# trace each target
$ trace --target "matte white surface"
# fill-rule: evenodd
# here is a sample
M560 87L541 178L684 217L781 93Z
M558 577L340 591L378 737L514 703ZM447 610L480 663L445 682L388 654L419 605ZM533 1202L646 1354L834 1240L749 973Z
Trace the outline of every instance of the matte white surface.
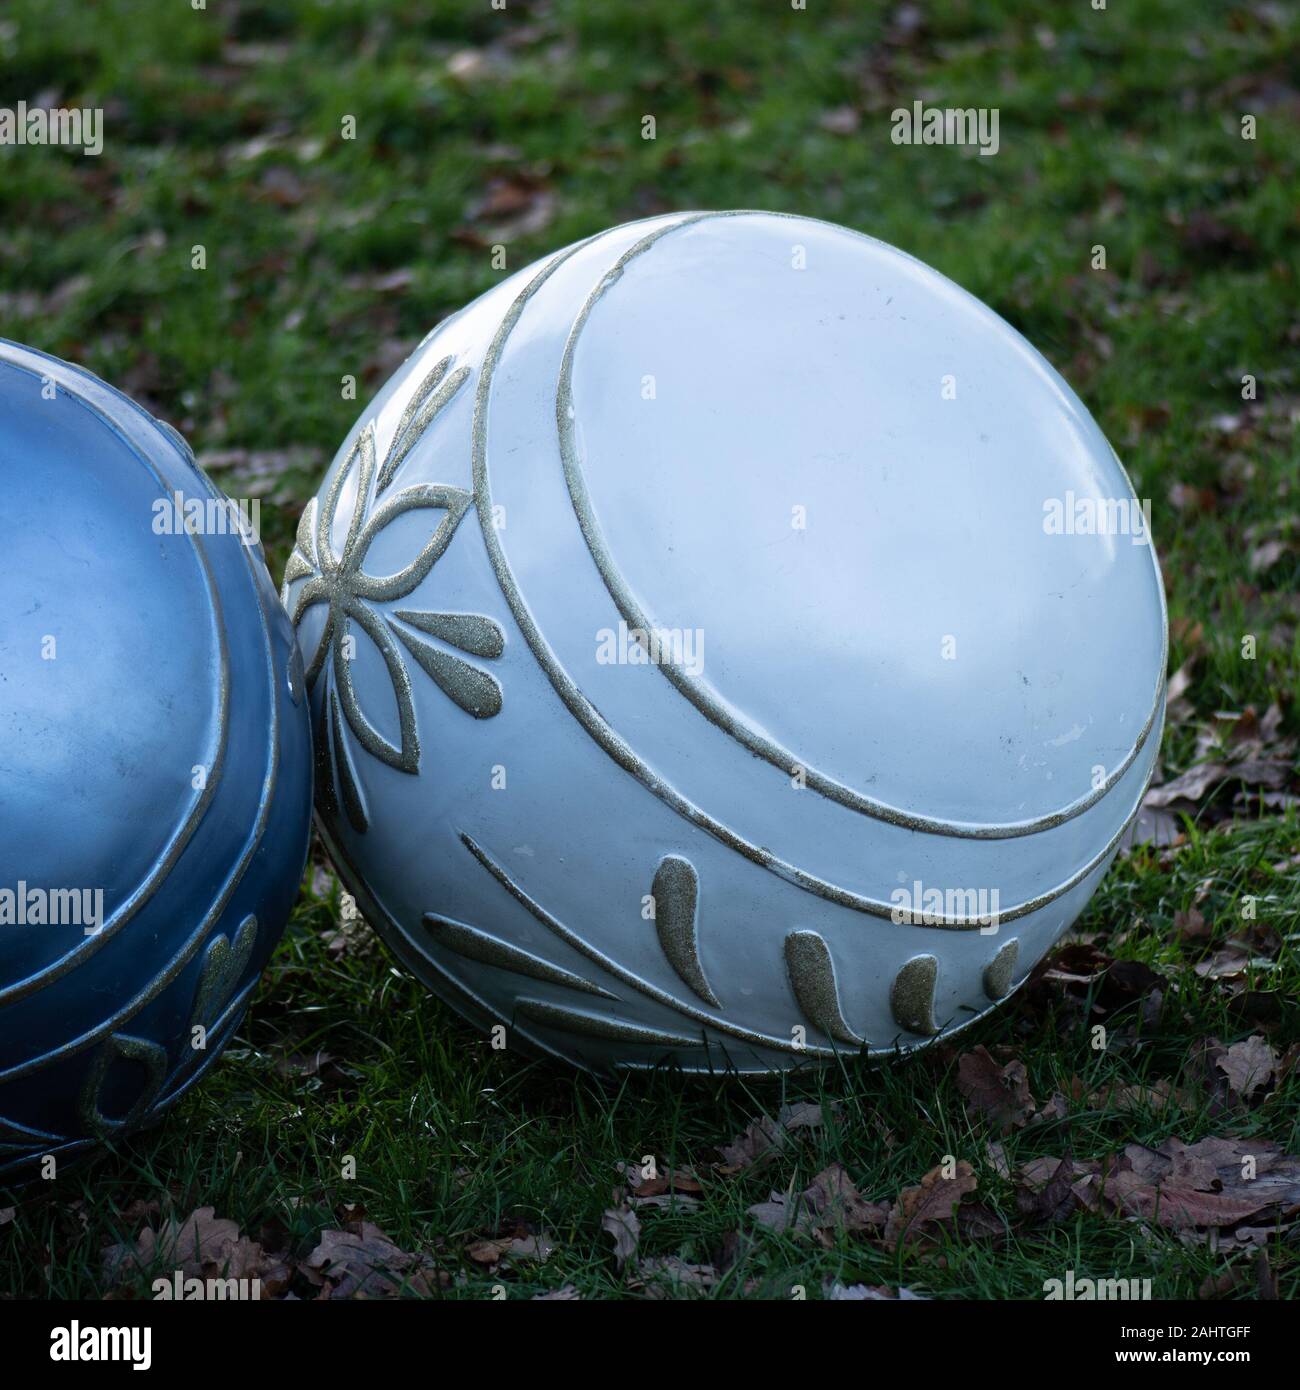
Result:
M414 486L460 489L474 500L427 576L407 596L371 605L408 670L420 764L410 772L370 754L344 718L341 739L367 815L363 832L338 809L321 816L343 873L405 960L475 1019L504 1021L515 1038L588 1064L778 1067L847 1046L818 1027L791 972L791 933L816 932L825 944L845 1032L878 1052L923 1040L899 1024L889 993L900 969L920 954L936 957L935 1023L954 1028L990 1006L983 970L1013 936L1018 981L1081 910L1138 803L1160 741L1165 611L1152 548L1125 535L1049 535L1044 504L1132 498L1124 471L1080 402L1040 355L985 307L915 260L856 233L800 218L738 214L665 217L613 230L523 271L436 330L366 410L331 471L350 465L329 536L336 559L347 549L360 475L352 449L372 426L378 470L436 362L467 373L380 493L372 479L365 517ZM398 612L478 614L504 635L500 656L475 656L425 637L499 683L500 711L477 719L438 687L399 636L421 636ZM942 889L996 889L1006 919L994 934L892 923L891 892L917 880ZM686 858L699 880L694 933L709 1004L643 911L664 857ZM605 664L600 639L636 614L702 642L703 665ZM415 504L380 528L357 563L370 576L396 575L413 561L447 513ZM394 747L402 742L392 670L355 622L351 681L367 718ZM605 990L603 995L468 957L423 922L432 912ZM536 1006L692 1039L680 1045L596 1036ZM325 602L300 609L299 638L309 665L325 627ZM335 671L327 661L311 693L319 716ZM292 612L310 576L285 586Z

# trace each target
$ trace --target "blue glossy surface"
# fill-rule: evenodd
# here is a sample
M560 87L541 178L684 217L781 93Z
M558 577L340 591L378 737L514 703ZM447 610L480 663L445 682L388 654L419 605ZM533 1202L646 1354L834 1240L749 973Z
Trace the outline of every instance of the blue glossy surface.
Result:
M310 734L296 648L260 551L206 505L220 498L177 435L92 375L18 345L0 342L0 471L6 503L0 514L0 975L0 1181L25 1175L34 1158L51 1152L59 1159L154 1120L217 1056L236 1024L292 906L306 854L311 804ZM205 504L205 525L194 535L175 529L173 513L157 505L176 495ZM59 921L33 922L38 903Z

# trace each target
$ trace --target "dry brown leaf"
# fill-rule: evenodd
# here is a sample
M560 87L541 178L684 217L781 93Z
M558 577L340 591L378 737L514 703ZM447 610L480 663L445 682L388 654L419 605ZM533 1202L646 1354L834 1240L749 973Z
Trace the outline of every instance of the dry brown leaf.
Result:
M1004 1179L1009 1179L1011 1175L1010 1163L1004 1146L999 1141L988 1141L985 1146L986 1159L997 1176Z
M1271 1204L1266 1196L1255 1197L1233 1194L1205 1192L1171 1183L1150 1184L1133 1172L1119 1172L1111 1176L1106 1187L1106 1195L1128 1215L1141 1217L1169 1229L1181 1229L1187 1227L1227 1227L1255 1215Z
M511 1242L507 1239L479 1239L466 1248L466 1255L473 1263L490 1266L499 1262L506 1252Z
M1292 774L1291 764L1284 758L1256 757L1231 762L1211 761L1193 766L1172 781L1147 791L1143 801L1144 807L1164 808L1181 801L1196 805L1213 789L1225 781L1238 781L1250 786L1277 790L1286 786Z
M1156 1149L1129 1144L1120 1160L1105 1177L1105 1199L1128 1215L1140 1217L1171 1229L1229 1227L1272 1208L1288 1208L1300 1203L1300 1159L1283 1155L1273 1143L1210 1137L1190 1146L1173 1137Z
M1230 1092L1249 1102L1258 1091L1269 1088L1274 1079L1279 1059L1277 1052L1261 1035L1255 1034L1227 1048L1215 1063L1226 1078Z
M1213 933L1213 927L1206 920L1203 914L1195 906L1185 911L1179 910L1175 912L1173 924L1176 933L1182 940L1192 942L1209 940Z
M348 1223L346 1230L331 1229L321 1232L316 1246L301 1267L305 1275L321 1289L320 1299L387 1298L406 1291L429 1296L438 1280L432 1271L432 1261L425 1255L403 1251L373 1223L363 1220Z
M748 1125L743 1134L721 1147L723 1161L718 1170L725 1174L733 1174L760 1162L766 1162L788 1142L785 1130L769 1116L761 1116Z
M709 1264L690 1263L676 1256L646 1258L636 1264L636 1275L631 1281L632 1287L640 1289L650 1297L659 1299L680 1295L684 1290L696 1291L711 1288L718 1282L717 1268Z
M640 1233L640 1222L634 1211L627 1206L607 1209L602 1215L601 1226L602 1230L614 1238L614 1254L617 1265L621 1269L636 1252Z
M1194 972L1198 977L1212 979L1232 978L1244 974L1249 964L1251 954L1239 943L1231 942L1207 958L1197 963L1194 968Z
M937 1167L927 1173L918 1186L904 1189L894 1204L883 1235L886 1249L893 1253L898 1247L926 1234L928 1229L950 1221L964 1196L977 1190L977 1179L969 1163L963 1160L958 1162L953 1177L945 1177L943 1166Z
M863 1198L841 1164L835 1163L817 1175L807 1187L796 1196L788 1192L771 1191L768 1201L752 1205L747 1212L760 1224L779 1232L793 1231L812 1234L829 1247L838 1231L857 1232L879 1228L885 1224L890 1209L887 1204L869 1202Z
M102 1256L105 1275L110 1282L121 1282L137 1272L159 1271L165 1276L177 1271L183 1279L234 1279L256 1281L261 1298L276 1298L286 1291L293 1273L287 1260L279 1255L269 1255L259 1243L241 1234L237 1222L215 1217L214 1207L198 1208L181 1223L171 1216L156 1229L147 1225L134 1242L106 1247ZM134 1203L127 1213L157 1214L157 1204Z
M993 1120L1005 1129L1023 1126L1034 1111L1035 1103L1029 1091L1025 1066L1015 1059L1001 1067L982 1045L959 1058L957 1086L973 1114L981 1114Z
M858 1232L884 1226L889 1216L889 1204L869 1202L863 1198L841 1164L833 1163L813 1179L801 1196L813 1214L813 1230L819 1233L839 1230Z
M1078 1199L1075 1188L1080 1176L1072 1159L1064 1158L1058 1164L1047 1180L1028 1202L1022 1202L1022 1209L1038 1223L1048 1225L1064 1221L1076 1210Z
M818 1128L824 1123L823 1108L818 1104L807 1102L796 1102L782 1107L778 1113L778 1122L785 1131L791 1132L804 1128Z
M791 1228L799 1232L811 1231L813 1215L808 1207L801 1199L790 1194L772 1190L767 1201L752 1205L746 1210L759 1224L782 1234Z
M703 1185L690 1171L679 1169L658 1170L653 1178L644 1178L642 1166L635 1164L622 1165L630 1195L635 1198L650 1198L672 1193L683 1194L694 1196L703 1193Z

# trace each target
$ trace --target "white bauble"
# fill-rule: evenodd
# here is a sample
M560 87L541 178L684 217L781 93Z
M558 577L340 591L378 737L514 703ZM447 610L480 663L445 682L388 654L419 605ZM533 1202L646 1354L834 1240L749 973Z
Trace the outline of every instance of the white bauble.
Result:
M1138 808L1156 757L1164 705L1165 619L1161 582L1146 523L1122 468L1085 408L1047 362L989 309L924 265L878 241L823 222L766 213L675 214L609 230L523 270L435 329L361 416L305 515L286 579L316 714L319 820L346 883L402 960L436 992L508 1041L588 1065L763 1071L844 1053L893 1054L971 1022L1016 985L1082 911Z

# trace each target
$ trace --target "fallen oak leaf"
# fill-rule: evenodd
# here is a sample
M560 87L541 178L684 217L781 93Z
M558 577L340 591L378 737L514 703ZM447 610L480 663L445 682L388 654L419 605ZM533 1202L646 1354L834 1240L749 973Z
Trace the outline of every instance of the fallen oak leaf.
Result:
M822 1126L824 1121L823 1108L818 1104L807 1102L799 1102L783 1106L778 1113L778 1122L785 1131L790 1132L803 1128L816 1128Z
M391 1297L406 1291L426 1295L431 1294L432 1261L426 1255L402 1251L379 1227L368 1221L348 1222L348 1228L321 1231L317 1244L302 1265L303 1274L322 1291L320 1298L331 1299Z
M643 1166L636 1164L621 1165L632 1198L649 1198L671 1193L695 1196L704 1192L703 1184L689 1171L675 1169L659 1170L651 1177L645 1176Z
M171 1216L157 1229L146 1226L135 1242L110 1246L102 1253L106 1278L119 1283L135 1272L158 1271L184 1280L244 1280L261 1298L276 1298L286 1292L293 1274L286 1256L268 1255L260 1243L242 1235L236 1221L215 1217L214 1207L198 1208L181 1223ZM132 1204L137 1210L157 1209L156 1204Z
M728 1175L736 1173L756 1164L766 1162L784 1147L788 1141L786 1131L775 1121L768 1116L760 1116L749 1124L743 1133L721 1148L723 1163L718 1166L718 1171Z
M625 1206L620 1208L609 1208L602 1214L601 1229L614 1238L614 1254L617 1266L621 1270L629 1259L635 1254L640 1236L640 1222L634 1211Z
M982 1044L959 1058L957 1086L973 1114L981 1114L995 1121L1004 1129L1023 1126L1034 1111L1035 1103L1029 1091L1026 1070L1022 1063L1014 1059L1001 1067Z
M1122 1171L1111 1175L1106 1187L1106 1196L1127 1215L1140 1217L1168 1229L1228 1227L1253 1216L1272 1204L1265 1193L1255 1197L1233 1194L1203 1192L1169 1183L1151 1184L1132 1171Z
M1226 1078L1230 1093L1248 1101L1253 1098L1256 1092L1268 1088L1274 1079L1279 1058L1277 1053L1262 1035L1256 1034L1230 1046L1216 1061L1216 1065Z
M809 1102L798 1102L782 1106L775 1121L765 1114L750 1122L743 1134L720 1148L724 1163L717 1165L717 1171L729 1176L755 1164L765 1162L787 1147L790 1133L801 1129L821 1127L825 1119L822 1106Z
M798 1196L773 1190L766 1201L752 1205L746 1210L759 1224L782 1234L792 1228L799 1232L808 1232L811 1228L813 1214Z
M890 1252L931 1228L951 1221L955 1211L964 1196L976 1190L978 1183L970 1164L963 1160L958 1162L951 1177L945 1175L945 1166L938 1166L925 1175L918 1186L903 1189L891 1210L884 1233L885 1248Z
M1006 1237L1009 1233L1008 1224L995 1209L981 1202L959 1204L955 1214L955 1227L963 1239L969 1239L981 1237Z
M1233 978L1245 974L1250 962L1250 956L1247 950L1237 943L1228 944L1194 966L1194 972L1198 977L1210 979L1224 979Z
M688 1262L677 1256L649 1257L637 1263L636 1276L631 1282L632 1287L643 1291L653 1298L666 1298L685 1290L697 1291L712 1288L718 1281L719 1275L714 1265Z
M554 1246L545 1235L538 1236L526 1234L489 1238L482 1238L472 1243L466 1250L467 1257L479 1265L494 1266L503 1260L514 1259L530 1259L544 1263L554 1251Z
M491 1266L499 1262L507 1252L511 1243L511 1239L481 1239L472 1243L466 1250L467 1257L476 1264Z
M1148 790L1143 801L1144 807L1167 808L1177 802L1187 802L1196 805L1213 789L1225 782L1234 781L1275 791L1285 787L1291 776L1291 766L1285 759L1258 757L1234 762L1214 761L1194 765L1172 781Z
M841 1164L835 1162L815 1177L801 1196L813 1214L812 1229L820 1236L835 1230L853 1233L883 1227L887 1222L890 1208L887 1203L872 1203L863 1198Z
M1130 1144L1105 1175L1102 1187L1105 1199L1128 1215L1140 1217L1171 1229L1224 1228L1276 1207L1288 1210L1300 1203L1300 1159L1282 1154L1276 1145L1263 1141L1232 1140L1210 1137L1190 1146L1173 1137L1156 1149Z
M1011 1169L1006 1150L1002 1143L998 1141L988 1141L985 1146L986 1160L997 1176L1004 1179L1011 1179Z
M1196 906L1185 911L1179 910L1175 912L1173 923L1175 931L1182 940L1192 942L1209 940L1213 933L1213 928Z
M689 1194L671 1191L649 1196L630 1195L627 1199L629 1206L635 1209L647 1208L682 1211L698 1210L700 1206L699 1198Z
M140 1272L165 1264L175 1266L186 1277L202 1277L207 1266L220 1270L225 1267L241 1239L240 1228L234 1220L215 1218L214 1207L197 1208L181 1223L171 1216L156 1229L147 1225L134 1242L109 1246L103 1253L104 1273L112 1279L129 1272L127 1266L132 1265Z
M807 1187L796 1196L789 1192L771 1191L768 1201L752 1205L747 1212L760 1224L779 1232L791 1230L815 1235L827 1246L833 1243L832 1231L858 1232L883 1226L888 1218L888 1204L868 1202L862 1197L841 1164L835 1163L817 1175Z

